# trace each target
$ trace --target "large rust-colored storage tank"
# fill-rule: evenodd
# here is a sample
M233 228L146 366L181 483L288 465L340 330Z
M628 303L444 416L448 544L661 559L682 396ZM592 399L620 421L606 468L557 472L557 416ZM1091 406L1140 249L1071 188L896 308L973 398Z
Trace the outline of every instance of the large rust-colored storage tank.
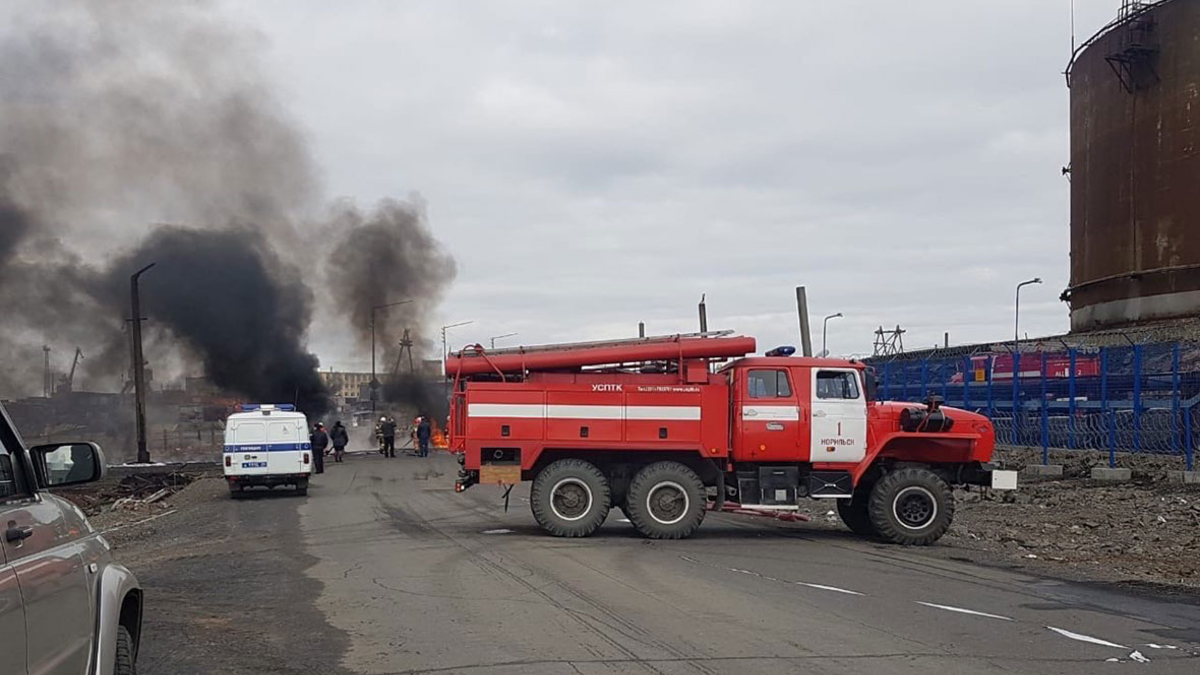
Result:
M1200 0L1167 0L1153 3L1125 2L1117 19L1082 46L1068 68L1071 126L1071 286L1063 294L1070 304L1072 330L1076 331L1200 314Z

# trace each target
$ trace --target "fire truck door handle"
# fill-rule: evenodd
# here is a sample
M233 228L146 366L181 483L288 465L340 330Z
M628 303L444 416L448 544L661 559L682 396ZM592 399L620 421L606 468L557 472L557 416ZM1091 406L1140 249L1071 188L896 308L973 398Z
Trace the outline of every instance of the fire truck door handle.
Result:
M826 413L823 411L815 411L811 414L814 418L819 417L826 417Z

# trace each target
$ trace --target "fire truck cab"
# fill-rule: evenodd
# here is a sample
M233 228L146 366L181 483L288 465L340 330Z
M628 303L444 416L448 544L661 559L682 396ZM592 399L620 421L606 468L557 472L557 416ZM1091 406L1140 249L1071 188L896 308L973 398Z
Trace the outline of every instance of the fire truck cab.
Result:
M967 484L1013 489L1016 474L993 469L994 428L985 416L942 406L935 396L922 405L875 401L874 375L859 361L791 356L792 348L775 349L761 357L743 357L756 349L753 338L707 334L489 351L477 345L447 358L446 371L454 380L449 442L463 466L455 489L462 491L478 483L505 486L532 480L530 501L534 517L544 529L558 536L588 536L603 523L611 507L620 508L638 531L651 538L683 538L693 533L709 510L746 509L795 512L804 498L833 499L845 524L855 532L902 544L929 544L948 529L954 510L952 486Z

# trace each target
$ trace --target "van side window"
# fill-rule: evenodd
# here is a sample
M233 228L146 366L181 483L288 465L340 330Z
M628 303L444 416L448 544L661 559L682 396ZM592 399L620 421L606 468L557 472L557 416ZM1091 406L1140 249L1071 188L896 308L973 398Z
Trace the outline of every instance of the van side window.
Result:
M235 442L241 444L262 443L266 441L266 433L265 424L261 422L240 422L235 428Z
M5 445L3 439L0 437L0 501L29 494L23 485L23 477L16 462Z
M854 373L841 371L818 371L816 382L816 394L818 399L859 399L859 388L857 378Z
M786 398L792 395L786 370L749 370L748 375L748 393L750 398Z

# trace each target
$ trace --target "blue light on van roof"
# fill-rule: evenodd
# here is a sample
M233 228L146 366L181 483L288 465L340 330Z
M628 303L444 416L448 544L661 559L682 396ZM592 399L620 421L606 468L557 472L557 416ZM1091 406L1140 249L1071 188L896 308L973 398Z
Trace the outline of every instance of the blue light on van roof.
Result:
M250 412L262 410L295 411L295 406L292 404L242 404L241 409L245 412Z
M793 355L797 349L793 346L780 346L765 353L765 356L770 357L778 357L780 356L784 357Z

